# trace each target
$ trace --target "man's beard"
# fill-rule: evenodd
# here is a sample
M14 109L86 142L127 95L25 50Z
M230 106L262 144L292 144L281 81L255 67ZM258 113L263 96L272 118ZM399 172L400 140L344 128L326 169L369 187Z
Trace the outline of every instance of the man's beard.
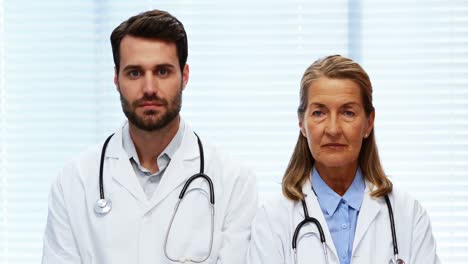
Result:
M167 100L157 97L156 95L152 96L146 96L131 103L127 99L123 97L120 91L120 98L123 111L130 123L141 129L149 132L158 130L166 126L177 117L181 109L182 99L182 86L179 91L169 104ZM138 116L135 111L142 102L156 102L163 105L166 110L167 111L163 114L158 111L152 110L147 110L143 112L143 116Z

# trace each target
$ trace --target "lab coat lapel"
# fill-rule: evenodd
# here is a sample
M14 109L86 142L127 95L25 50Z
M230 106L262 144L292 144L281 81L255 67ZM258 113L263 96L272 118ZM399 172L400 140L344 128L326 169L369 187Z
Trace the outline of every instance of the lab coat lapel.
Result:
M366 188L362 204L359 213L355 234L353 245L353 253L363 238L365 234L381 210L380 199L372 198L370 195L370 191L369 186L366 182Z
M188 178L195 174L199 173L200 168L199 167L199 150L196 136L195 135L189 125L185 122L185 129L181 145L175 153L162 177L159 185L150 202L148 210L156 206L162 201L171 193L180 186L184 184Z
M147 203L147 199L145 194L140 185L133 169L127 154L123 148L122 141L122 129L125 123L114 135L110 141L108 145L105 156L106 161L104 168L104 174L110 174L114 180L129 192L135 198L142 203ZM106 193L106 186L104 186L104 190Z
M303 185L303 192L306 196L305 200L307 205L309 216L317 219L320 223L322 227L325 237L328 248L328 254L332 253L337 259L337 252L332 238L326 221L323 214L319 204L316 196L312 190L311 183L309 180ZM303 208L301 202L297 202L295 206L296 206L296 211L299 215L300 219L298 223L303 220L305 216ZM302 227L309 232L317 233L317 237L320 237L318 230L312 223L309 228Z

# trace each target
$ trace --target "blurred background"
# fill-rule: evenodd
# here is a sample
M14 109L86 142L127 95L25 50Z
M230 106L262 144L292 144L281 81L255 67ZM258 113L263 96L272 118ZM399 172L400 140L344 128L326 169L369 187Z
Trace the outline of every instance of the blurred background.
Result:
M267 201L273 193L280 192L280 181L299 133L296 113L300 79L307 66L320 57L332 54L341 54L357 60L370 75L374 88L374 102L376 109L376 135L384 167L397 187L410 192L429 212L440 255L444 263L459 264L468 262L468 0L394 0L390 1L350 0L311 1L255 0L220 1L212 0L133 1L125 0L50 0L46 1L0 0L0 263L40 263L42 240L47 213L47 199L50 185L64 163L91 144L102 144L106 136L120 126L124 119L113 81L113 64L109 37L112 30L122 21L135 14L154 8L167 10L183 22L188 33L191 77L184 95L182 115L203 138L225 149L251 167L257 174L261 201Z

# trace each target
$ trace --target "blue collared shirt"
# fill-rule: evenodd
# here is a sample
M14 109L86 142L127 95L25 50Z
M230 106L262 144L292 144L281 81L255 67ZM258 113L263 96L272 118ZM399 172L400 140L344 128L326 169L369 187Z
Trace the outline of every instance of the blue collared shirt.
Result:
M174 137L168 145L161 153L157 158L157 162L159 170L153 174L146 168L141 165L139 159L135 146L132 139L130 135L128 122L123 128L122 143L124 149L128 155L130 161L137 178L145 193L148 199L150 199L158 186L161 179L173 156L180 146L181 145L185 128L185 122L180 117L179 129Z
M316 194L317 198L331 234L340 262L340 264L349 264L351 260L352 249L355 233L358 216L363 199L366 186L360 169L357 170L355 177L351 185L342 197L333 191L323 180L314 166L312 174L312 187Z

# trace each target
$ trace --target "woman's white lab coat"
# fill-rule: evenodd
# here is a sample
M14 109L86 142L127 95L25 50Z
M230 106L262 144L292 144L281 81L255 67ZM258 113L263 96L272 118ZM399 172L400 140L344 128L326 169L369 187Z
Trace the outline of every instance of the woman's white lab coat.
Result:
M128 156L122 147L122 136L121 129L113 136L106 150L104 172L104 195L112 200L113 207L109 214L102 216L96 214L93 209L99 196L99 166L102 144L88 151L72 162L66 165L52 187L49 200L49 211L43 249L43 263L129 264L172 263L164 255L163 246L170 219L173 213L179 194L186 179L199 172L200 158L197 140L187 123L183 139L179 149L174 155L161 180L152 198L148 200L131 166ZM205 174L211 177L214 187L215 201L214 239L211 255L204 263L240 264L244 262L250 236L250 227L257 208L257 196L254 176L201 139L203 143L205 158ZM207 255L211 230L209 199L202 191L188 191L180 206L168 240L168 254L173 258L193 257L199 259ZM208 185L200 178L191 183L189 190L198 187L208 191Z
M252 226L252 237L249 250L247 263L254 264L294 264L294 255L292 249L292 237L297 225L305 218L301 202L293 202L282 196L260 208ZM429 217L420 204L405 193L394 190L389 196L394 211L397 240L399 251L399 257L404 260L406 264L432 264L441 263L436 253L436 245L432 234ZM368 194L369 186L367 186L358 218L354 240L351 260L351 264L367 264L388 263L393 256L393 246L388 209L383 198L374 199ZM298 237L297 248L298 264L314 263L319 264L325 263L323 250L318 231L314 224L306 224L301 230ZM318 219L321 224L325 234L329 261L330 264L339 264L336 249L318 201L311 188L310 181L303 186L303 192L307 195L306 199L309 215Z

